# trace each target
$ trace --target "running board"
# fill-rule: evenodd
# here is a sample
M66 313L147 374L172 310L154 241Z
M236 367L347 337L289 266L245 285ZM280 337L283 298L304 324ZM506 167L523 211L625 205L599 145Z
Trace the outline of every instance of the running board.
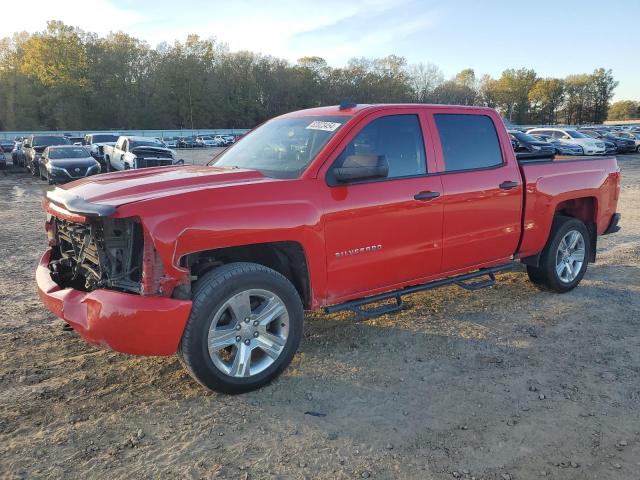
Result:
M329 306L324 309L326 313L335 313L340 311L349 310L356 314L359 319L367 319L382 315L399 311L404 307L402 296L405 295L449 285L455 285L467 290L473 291L492 286L496 284L495 274L501 272L513 269L513 263L481 269L477 271L452 277L434 281L368 297L349 301L340 304ZM394 299L396 303L370 308L362 308L368 305L390 299ZM483 280L475 281L469 281L483 277L488 277Z

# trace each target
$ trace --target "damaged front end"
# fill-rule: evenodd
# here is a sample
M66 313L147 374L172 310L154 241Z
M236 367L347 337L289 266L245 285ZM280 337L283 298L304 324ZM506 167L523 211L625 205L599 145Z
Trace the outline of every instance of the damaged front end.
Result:
M84 291L92 291L98 288L104 288L133 293L143 294L144 236L142 225L135 219L100 217L89 218L85 224L51 216L47 225L52 253L49 266L53 280L62 288L72 288Z

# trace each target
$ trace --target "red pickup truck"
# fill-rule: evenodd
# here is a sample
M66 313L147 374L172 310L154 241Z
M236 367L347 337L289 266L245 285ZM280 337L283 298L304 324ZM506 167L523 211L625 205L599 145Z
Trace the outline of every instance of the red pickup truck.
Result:
M251 391L274 378L290 363L301 339L304 309L351 310L365 317L401 309L402 295L451 283L472 290L493 285L496 273L523 261L533 282L556 292L568 292L580 282L595 256L597 236L619 230L616 208L620 190L620 173L615 157L517 160L499 114L488 108L429 105L345 105L292 112L264 123L218 157L212 166L172 166L97 175L49 191L43 201L49 245L37 269L38 292L45 305L89 342L122 352L144 355L178 355L186 370L205 387L227 392Z

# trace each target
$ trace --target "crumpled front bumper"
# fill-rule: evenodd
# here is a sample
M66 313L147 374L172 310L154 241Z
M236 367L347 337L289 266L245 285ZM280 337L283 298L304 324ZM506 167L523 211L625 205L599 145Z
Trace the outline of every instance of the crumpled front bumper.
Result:
M63 289L52 280L49 268L51 248L44 253L37 268L36 277L38 294L44 304L52 313L68 322L87 342L119 352L140 355L172 355L176 352L191 311L192 301L155 296L144 296L103 289L86 292L69 288Z

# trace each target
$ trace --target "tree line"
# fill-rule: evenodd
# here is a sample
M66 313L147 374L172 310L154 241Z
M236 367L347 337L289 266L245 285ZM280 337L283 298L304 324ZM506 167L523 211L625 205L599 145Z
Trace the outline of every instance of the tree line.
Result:
M565 78L541 78L532 68L506 69L498 79L487 75L477 77L473 69L465 69L448 80L434 64L409 65L403 57L392 55L377 59L353 58L343 67L331 67L321 57L304 57L293 63L286 60L245 51L231 52L225 44L191 35L184 42L164 43L154 48L130 35L118 31L103 37L53 20L44 31L32 34L24 32L0 40L0 130L59 130L217 128L250 128L271 117L293 110L337 103L346 98L359 103L404 102L479 105L497 108L505 118L517 124L548 123L600 123L607 117L616 84L611 71L600 68L591 73L571 75Z

